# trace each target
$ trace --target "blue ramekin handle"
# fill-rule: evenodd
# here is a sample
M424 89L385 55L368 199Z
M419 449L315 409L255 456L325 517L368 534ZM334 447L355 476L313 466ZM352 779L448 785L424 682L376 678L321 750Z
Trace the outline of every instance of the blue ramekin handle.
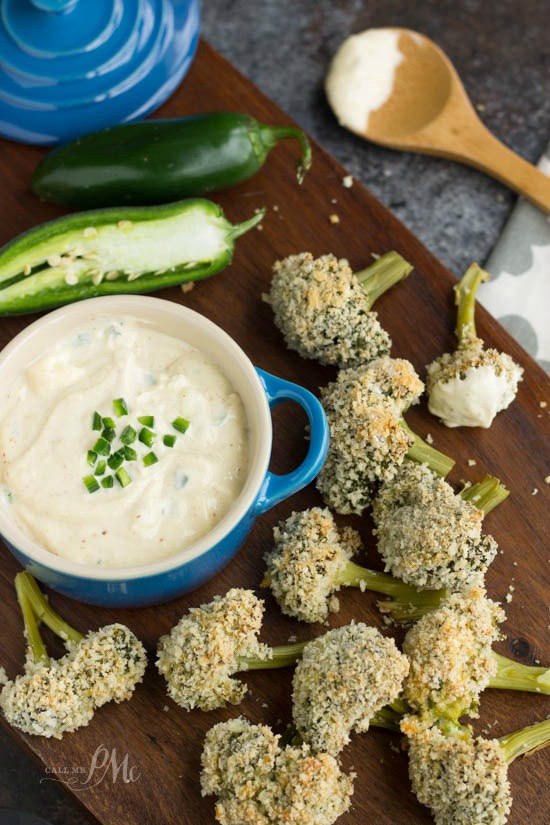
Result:
M296 469L287 474L281 475L268 472L256 503L256 513L263 513L303 488L319 473L327 454L329 438L329 428L324 411L318 399L310 392L301 386L277 377L257 368L257 372L264 387L270 408L276 407L281 402L291 400L300 405L306 413L310 424L310 443L306 457Z

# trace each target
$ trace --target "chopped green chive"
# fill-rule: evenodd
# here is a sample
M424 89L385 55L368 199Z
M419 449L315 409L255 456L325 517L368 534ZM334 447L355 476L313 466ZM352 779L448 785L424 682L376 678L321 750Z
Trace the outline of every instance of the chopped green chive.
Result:
M101 480L101 486L105 488L112 488L114 485L114 480L113 476L110 475L105 477Z
M87 463L92 467L94 467L97 459L97 453L92 450L88 450L87 455Z
M175 444L177 437L174 435L170 435L168 434L163 437L163 444L168 447L173 448Z
M128 415L128 406L123 398L113 400L113 408L116 416L119 417L123 416Z
M138 422L145 426L149 428L154 427L155 420L154 416L140 416L142 417L138 417Z
M95 474L96 476L101 475L103 475L106 469L107 463L104 459L103 459L98 462L96 467L95 470Z
M109 429L113 429L116 427L116 423L112 417L102 417L103 427Z
M102 437L100 437L96 442L93 447L93 451L99 455L105 456L109 455L111 451L111 447L109 441Z
M131 482L131 478L125 468L121 467L116 471L115 475L118 481L122 487L128 486Z
M108 464L111 469L116 470L121 466L124 460L124 454L121 449L110 456L107 461Z
M148 467L158 462L158 458L154 452L148 452L143 458L143 463L145 467Z
M128 445L132 443L136 440L137 434L135 429L128 424L123 430L120 436L120 439L123 444Z
M113 428L105 428L102 432L102 437L108 441L111 442L115 439L116 435L116 430Z
M137 460L137 453L132 447L125 445L123 448L124 458L128 461L133 461Z
M98 412L94 412L93 415L92 429L98 431L102 429L103 427L103 423L101 415Z
M190 422L184 418L178 417L172 422L172 426L180 433L185 433L190 426Z
M156 438L156 433L144 426L140 431L138 436L140 441L146 445L146 446L151 447L154 442Z
M82 478L82 480L87 489L89 493L93 493L99 490L99 484L93 475L89 475Z

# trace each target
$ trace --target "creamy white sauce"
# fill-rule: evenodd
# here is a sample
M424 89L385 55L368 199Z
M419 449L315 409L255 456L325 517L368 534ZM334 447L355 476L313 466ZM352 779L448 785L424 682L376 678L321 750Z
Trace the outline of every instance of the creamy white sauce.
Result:
M437 382L431 390L428 404L430 412L441 419L446 426L451 428L462 426L489 428L498 412L508 407L514 399L517 391L517 382L511 382L504 372L499 375L489 366L467 369L464 379L457 377L445 382Z
M80 563L108 566L142 564L174 554L209 532L226 514L243 487L248 467L248 438L246 417L242 402L216 364L187 343L131 318L114 320L99 317L77 332L55 344L25 370L11 387L0 420L0 504L22 529L48 551ZM82 479L94 471L86 462L87 451L92 448L100 433L92 430L93 411L115 419L117 435L112 450L122 447L118 436L128 423L139 433L138 416L154 415L156 439L151 448L137 440L132 445L139 457L123 465L133 481L124 489L115 478L113 487L89 494ZM112 400L123 397L130 413L116 419ZM171 424L177 417L191 421L187 432L179 434ZM159 461L146 468L142 457L152 449ZM176 435L174 448L163 445L164 434Z
M393 89L395 72L404 57L398 48L399 31L390 29L370 29L347 38L333 58L326 81L326 91L329 102L339 122L353 131L363 133L367 128L370 113L380 108L389 98Z

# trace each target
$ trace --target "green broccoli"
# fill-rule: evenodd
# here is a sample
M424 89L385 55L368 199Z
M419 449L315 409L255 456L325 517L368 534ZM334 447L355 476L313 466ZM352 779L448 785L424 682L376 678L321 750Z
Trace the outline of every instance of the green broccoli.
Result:
M241 717L214 725L207 733L202 754L201 790L203 796L215 795L218 799L215 811L216 819L223 825L332 825L340 815L349 809L353 786L354 774L345 775L333 755L325 753L314 753L307 744L281 746L279 735L275 735L267 725L252 725L247 719Z
M519 756L532 753L550 744L550 719L496 739L474 738L469 729L461 726L431 727L426 729L417 718L407 717L401 727L408 737L409 753L409 773L413 790L419 801L431 809L436 825L505 825L512 805L512 798L507 767Z
M27 646L27 660L24 674L5 684L0 694L0 706L8 723L28 734L60 738L66 733L88 724L97 708L110 701L120 702L130 698L137 684L142 681L147 661L144 646L127 627L121 624L114 624L103 627L84 636L69 625L56 613L41 592L30 572L17 574L15 581L17 595L23 616ZM60 660L50 660L39 631L40 620L64 641L68 651Z
M430 412L441 419L447 427L469 426L490 427L497 413L509 406L517 395L518 384L522 377L523 369L515 363L509 355L493 349L484 349L482 340L477 337L475 323L475 297L480 284L489 277L477 264L472 264L458 284L454 287L458 309L457 326L458 348L455 352L442 355L427 367L427 386Z
M372 512L379 551L385 563L385 571L418 588L458 590L471 585L484 576L498 549L496 541L490 535L482 535L481 528L484 517L508 496L509 492L494 477L486 476L480 483L464 489L457 495L448 483L434 474L427 466L405 462L394 477L382 486L373 504Z
M482 691L488 688L520 690L550 695L550 670L543 667L527 666L509 659L492 651L492 645L499 637L498 625L506 619L505 613L497 603L487 598L484 589L477 587L463 593L455 593L447 598L432 612L422 617L408 632L404 641L403 650L410 662L410 670L404 684L404 695L411 708L422 717L437 721L443 717L456 721L464 714L475 715Z
M403 419L404 411L418 399L424 387L409 361L385 357L363 367L341 371L336 380L321 390L321 400L328 420L331 437L327 459L317 479L317 487L327 504L339 513L362 513L372 500L377 485L394 477L405 458L426 464L441 476L447 475L454 465L454 461L429 445L412 432Z
M339 260L329 254L316 259L309 253L293 255L275 263L270 293L265 298L272 306L276 324L283 334L288 347L298 352L303 357L317 360L324 364L334 364L340 367L356 366L389 353L391 346L390 336L381 326L372 307L376 300L391 287L406 277L413 268L396 252L389 252L375 260L368 268L354 275L346 260Z

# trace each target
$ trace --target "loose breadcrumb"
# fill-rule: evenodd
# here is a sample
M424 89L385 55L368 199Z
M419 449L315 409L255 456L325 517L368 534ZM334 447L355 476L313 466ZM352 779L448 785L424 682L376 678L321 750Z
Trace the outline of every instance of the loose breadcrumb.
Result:
M418 588L459 590L476 583L484 574L499 548L492 537L481 533L483 512L454 492L450 485L431 471L428 466L406 461L392 479L386 481L373 504L373 512L379 551L385 561L385 570Z
M269 586L283 613L307 622L324 622L334 606L330 598L335 590L339 590L338 575L362 546L358 532L348 527L339 530L329 510L315 507L301 512L293 512L289 517L274 528L274 548L264 556L267 569L262 585Z
M341 371L337 379L321 391L321 400L328 419L331 437L327 459L317 479L317 486L327 504L340 513L362 513L372 500L374 484L393 478L414 440L401 426L400 419L406 408L417 400L424 387L410 363L402 359L381 358L362 368Z
M349 809L354 775L343 774L335 758L325 753L313 754L308 745L280 747L279 738L265 725L254 725L241 717L213 726L206 735L202 758L201 788L203 796L214 794L218 797L215 813L216 819L223 825L332 825L340 815Z
M340 222L340 218L338 214L334 213L333 213L329 215L329 220L331 224L339 224Z
M147 662L144 646L125 625L113 624L89 633L82 641L68 643L69 652L59 660L53 660L47 664L35 664L28 658L24 674L5 684L0 695L0 706L8 722L25 733L61 739L63 735L88 724L97 708L109 701L121 702L131 696L137 684L142 681Z
M272 307L276 324L283 334L288 348L295 350L304 358L316 359L323 364L334 364L345 367L362 363L389 352L391 345L391 338L378 322L376 313L369 310L369 300L346 260L338 260L334 255L326 255L316 259L309 253L300 253L276 262L268 300Z
M409 658L410 670L405 682L404 690L408 702L415 711L425 716L459 718L462 714L476 715L480 695L497 671L497 662L492 651L492 644L500 637L498 625L505 620L504 612L497 603L487 598L483 588L474 588L462 594L456 593L447 598L432 612L425 615L408 631L403 644L403 651Z
M167 682L168 695L177 703L188 710L198 707L204 710L211 710L229 703L238 704L247 691L246 685L232 678L232 674L242 669L241 658L250 657L261 659L271 658L272 653L269 647L258 642L256 637L260 630L263 616L264 603L250 590L232 588L224 597L218 596L211 602L189 610L169 633L159 639L157 667Z
M393 639L383 636L376 628L360 623L353 623L326 633L305 646L301 660L297 664L293 681L293 719L302 737L316 751L322 751L337 755L349 741L351 732L366 732L373 714L398 697L409 668L407 658L399 652Z
M413 790L420 802L426 805L431 809L436 825L504 825L511 809L512 800L510 786L507 776L507 765L503 750L498 741L480 738L464 739L456 735L445 735L436 726L424 731L409 724L407 733L409 737L409 773Z

